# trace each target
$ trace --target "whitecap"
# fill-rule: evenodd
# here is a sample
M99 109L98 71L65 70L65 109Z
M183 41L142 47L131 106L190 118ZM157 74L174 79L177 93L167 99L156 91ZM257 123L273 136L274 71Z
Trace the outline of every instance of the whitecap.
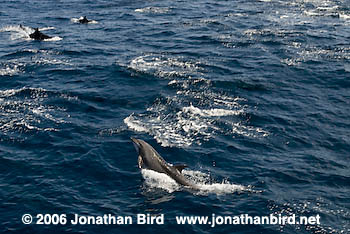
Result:
M236 135L242 135L248 137L265 137L269 135L268 132L260 128L249 126L241 123L240 116L244 115L246 107L240 104L244 99L238 98L234 98L208 91L206 92L186 90L184 91L178 91L176 96L170 96L165 98L167 100L159 101L147 108L146 112L139 114L132 114L124 119L124 122L129 129L139 132L149 133L157 142L163 146L176 146L187 147L193 144L201 145L205 141L209 140L217 135L230 135L233 137ZM203 100L209 103L201 105L209 106L209 108L203 108L202 106L186 105L186 100L194 97ZM180 110L178 106L182 106Z
M207 109L201 109L192 105L191 105L187 107L183 107L182 109L184 113L190 113L204 117L217 117L234 115L238 115L244 112L242 111L244 110L230 110L217 108Z
M170 9L169 7L144 7L146 8L141 8L135 9L135 12L144 13L156 13L160 14L167 13L171 10Z
M173 78L167 84L177 89L176 94L167 96L156 100L153 105L148 107L145 112L137 114L132 114L124 119L125 125L130 129L139 132L144 132L150 134L157 142L163 146L178 146L185 147L195 144L199 145L209 140L217 135L242 135L250 137L261 137L267 135L262 133L261 129L253 127L247 127L242 124L234 125L241 122L240 117L244 115L247 106L240 103L247 100L239 97L232 97L215 91L211 89L211 81L201 76L202 72L200 62L187 60L182 57L168 56L164 55L146 54L148 55L138 56L130 61L129 68L135 71L155 75L161 78ZM196 102L192 104L192 100Z
M146 73L158 76L164 78L176 76L187 76L194 75L200 70L198 62L185 61L182 57L168 57L160 55L149 54L141 56L132 59L128 67L138 72Z
M32 88L25 87L18 89L9 89L0 91L0 128L3 133L11 134L16 132L37 131L59 131L55 126L67 122L66 120L69 116L64 108L45 104L46 100L50 97L51 92L41 88Z
M0 68L0 76L12 76L17 74L20 73L19 65L17 64L7 64L2 68Z

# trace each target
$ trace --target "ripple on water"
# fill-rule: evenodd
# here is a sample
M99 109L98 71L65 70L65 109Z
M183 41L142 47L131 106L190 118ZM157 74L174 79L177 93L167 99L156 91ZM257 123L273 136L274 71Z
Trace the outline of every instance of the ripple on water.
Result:
M49 104L50 98L59 98L63 99L66 97L41 88L36 88L25 87L18 89L9 89L0 91L0 129L5 134L9 134L33 131L41 132L46 131L59 131L59 125L63 123L67 123L69 116L66 112L66 109L62 107Z

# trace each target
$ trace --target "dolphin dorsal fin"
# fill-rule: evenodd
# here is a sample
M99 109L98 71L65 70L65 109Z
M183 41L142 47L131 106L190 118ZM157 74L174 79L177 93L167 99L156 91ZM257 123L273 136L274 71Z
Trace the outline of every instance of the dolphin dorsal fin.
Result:
M189 167L185 164L177 164L172 167L176 168L179 172L182 172L183 169L187 167Z

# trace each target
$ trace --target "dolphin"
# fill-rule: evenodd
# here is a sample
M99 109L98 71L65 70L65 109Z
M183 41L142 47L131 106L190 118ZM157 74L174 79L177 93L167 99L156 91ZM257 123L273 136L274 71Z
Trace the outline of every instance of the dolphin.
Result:
M86 24L90 22L92 20L88 20L86 16L84 16L84 17L79 19L79 22L82 24Z
M137 152L138 152L138 166L141 170L142 168L149 169L157 172L166 174L177 182L178 184L195 189L199 189L196 185L187 180L183 174L181 173L183 169L187 167L187 166L183 164L177 165L172 165L166 162L153 147L146 142L142 140L134 138L131 138L132 142L133 142Z
M37 40L41 40L53 38L49 36L44 34L41 32L40 32L38 28L35 28L35 31L29 35L30 37L31 38Z

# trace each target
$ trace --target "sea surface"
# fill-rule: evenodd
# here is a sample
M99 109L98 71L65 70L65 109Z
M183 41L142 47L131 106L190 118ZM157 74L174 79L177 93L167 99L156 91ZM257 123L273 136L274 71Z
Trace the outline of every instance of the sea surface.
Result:
M0 0L0 233L350 233L350 0L200 0L194 1L172 0L133 1L85 0L36 1L30 0ZM97 216L105 214L134 217L138 214L165 215L164 225L26 225L22 223L22 214L40 214L67 214L71 219L74 214ZM213 216L231 216L245 214L252 216L320 216L320 224L294 225L176 225L176 216ZM178 185L167 175L137 168L137 154L129 137L142 139L149 143L170 163L185 163L189 166L183 171L187 178L199 186L200 190L193 191ZM36 27L53 38L43 41L36 41L28 37ZM89 24L80 24L78 20L82 15L92 20Z

